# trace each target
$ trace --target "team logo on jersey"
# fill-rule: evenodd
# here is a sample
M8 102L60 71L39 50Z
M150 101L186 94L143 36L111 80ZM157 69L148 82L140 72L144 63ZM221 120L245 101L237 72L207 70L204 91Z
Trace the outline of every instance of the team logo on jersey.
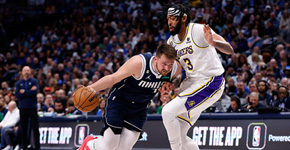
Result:
M194 50L193 51L192 46L188 46L188 47L183 48L179 50L177 50L177 57L179 58L183 56L184 55L189 54L193 54Z
M150 76L151 78L151 75L150 75L146 77L146 79L151 80Z
M195 101L193 100L191 101L187 101L187 103L190 107L194 105L195 103Z
M190 40L190 37L187 37L186 45L187 44L191 42Z

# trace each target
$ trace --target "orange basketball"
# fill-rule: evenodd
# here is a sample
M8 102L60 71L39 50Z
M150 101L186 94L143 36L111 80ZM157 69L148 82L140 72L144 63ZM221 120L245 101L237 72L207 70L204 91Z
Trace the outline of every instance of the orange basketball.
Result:
M77 90L73 96L73 100L75 107L79 110L83 112L88 112L92 111L98 106L99 102L99 97L96 91L93 89L89 87L82 87L78 89Z

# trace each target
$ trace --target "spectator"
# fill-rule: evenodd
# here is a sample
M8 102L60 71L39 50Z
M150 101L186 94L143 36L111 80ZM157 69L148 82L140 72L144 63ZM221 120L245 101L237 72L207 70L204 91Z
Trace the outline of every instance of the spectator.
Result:
M250 81L251 81L253 77L253 73L252 75L251 71L248 70L244 72L242 76L244 77L244 81L246 85L247 86L248 86Z
M261 80L257 82L257 86L259 94L259 102L264 105L268 106L270 105L270 101L274 98L269 94L268 93L269 88L270 88L268 83L266 82L268 81Z
M288 10L284 10L283 13L283 15L280 21L279 29L283 31L285 29L289 29L290 27L289 28L290 24L290 18L289 11Z
M99 109L100 110L98 110L96 115L99 116L103 116L105 112L106 103L106 99L102 99L100 102Z
M274 81L270 81L270 86L269 93L272 97L272 100L276 100L278 96L277 89L279 84L277 83L279 82ZM271 105L271 100L270 102L270 107ZM289 87L289 84L288 85Z
M281 68L280 66L280 72L279 70L280 76L282 78L286 77L285 72L284 74L288 61L287 63L287 58L283 59L281 59L279 65L280 63ZM290 67L288 67L289 68L290 70Z
M283 71L285 75L286 78L290 79L290 66L287 65L284 69Z
M255 81L257 82L261 80L262 80L262 76L261 72L256 72L255 75Z
M269 63L269 65L273 70L274 76L277 78L281 78L280 75L280 70L275 59L273 58L272 58Z
M268 81L267 80L267 66L264 64L263 63L260 67L260 72L262 76L262 80ZM259 80L258 79L258 81L259 81Z
M230 106L228 107L226 112L240 112L242 108L241 105L241 103L239 97L235 96L232 96L231 99Z
M277 60L280 60L280 56L279 56L281 51L285 49L284 48L283 44L277 44L276 48L275 46L275 51L273 55L273 58ZM279 67L279 64L278 65Z
M21 139L20 135L19 120L16 125L12 128L6 128L4 132L4 135L1 136L4 136L4 140L7 146L2 150L13 150L14 145L15 146L14 150L18 150L20 149Z
M10 96L8 94L4 96L4 100L6 105L8 105L11 100Z
M33 131L33 135L34 139L35 147L36 150L40 150L39 135L39 124L37 110L37 97L36 97L38 90L38 81L35 79L31 77L31 71L30 67L26 66L22 68L22 77L24 78L16 82L16 88L15 93L17 98L18 98L20 113L20 125L23 132L21 132L22 149L27 149L28 141L29 138L27 136L28 127L29 123ZM30 124L29 122L30 119Z
M281 79L280 84L280 85L287 86L288 84L288 78L285 77Z
M249 64L251 68L251 72L253 72L253 73L258 70L258 65L262 60L262 56L259 56L259 54L254 52L252 54L247 57ZM256 48L255 46L254 50Z
M48 86L44 88L44 92L45 96L47 95L51 95L52 93L51 88Z
M20 118L19 113L19 109L17 107L16 102L12 101L8 104L8 111L6 115L2 121L0 122L1 136L2 134L1 139L1 146L2 150L4 148L8 150L9 150L10 146L9 144L7 148L6 145L4 138L5 138L4 136L4 132L6 128L13 128L19 120Z
M48 107L44 104L44 95L42 93L38 93L37 96L37 111L47 112Z
M251 33L252 33L251 37L248 38L248 46L250 49L254 47L251 46L261 46L261 44L257 44L259 45L255 44L255 43L260 40L261 40L261 38L258 34L258 30L257 29L253 29Z
M240 33L239 31L238 36L236 39L237 45L238 49L237 47L238 52L243 53L244 53L249 49L247 39L245 38L243 33L241 31ZM237 52L236 50L235 52Z
M1 97L0 98L0 111L2 115L2 120L3 118L6 114L8 111L8 110L5 106L5 104L3 96Z
M234 78L229 77L227 78L226 87L226 91L228 95L232 96L235 92L237 88L233 79Z
M290 51L290 35L289 37L290 33L290 28L287 28L283 30L281 34L281 37L280 38L283 43L286 47L286 50L289 51Z
M230 102L231 98L225 93L227 92L224 91L221 97L214 105L219 112L227 112L227 108L230 106L231 100Z
M278 98L276 100L272 100L270 104L270 106L278 107L282 109L284 111L290 111L290 104L289 91L287 87L285 86L279 86L277 89L278 94Z
M65 108L62 102L58 100L57 99L54 103L55 106L54 111L55 112L57 113L57 116L61 116L65 115Z
M249 83L249 89L250 93L254 92L258 92L258 90L256 82L252 81Z
M246 87L244 81L238 81L237 84L237 92L235 93L237 97L239 97L240 100L242 105L246 103L246 98L249 93L249 90L247 86Z
M251 92L249 96L248 100L249 98L248 104L245 105L245 109L249 112L257 112L259 108L261 108L266 107L266 106L260 103L259 102L259 98L258 93L254 92L252 92L252 94Z
M51 94L47 94L45 97L45 99L44 106L45 104L47 108L51 108L50 107L54 108L54 103L53 98Z
M72 99L69 99L67 102L67 106L65 110L65 115L67 116L74 115L78 115L82 114L82 112L76 109Z
M241 68L245 63L248 67L249 64L247 60L247 56L244 54L240 54L238 57L236 65L238 65L235 67L240 67Z
M5 95L10 93L11 91L11 89L6 81L3 81L1 84L2 94L4 94Z
M270 14L270 18L265 22L266 31L270 37L272 34L277 34L278 28L279 30L280 23L278 19L277 20L275 12L271 12Z
M234 15L233 24L236 28L238 24L239 25L242 19L244 14L241 12L240 8L237 8L236 10L236 14L235 17ZM241 32L242 33L241 31L239 34L239 36Z

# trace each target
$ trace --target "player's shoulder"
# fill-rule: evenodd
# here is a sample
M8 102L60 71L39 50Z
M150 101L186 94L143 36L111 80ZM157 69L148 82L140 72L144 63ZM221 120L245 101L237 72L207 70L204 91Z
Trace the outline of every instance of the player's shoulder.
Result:
M192 28L193 32L203 32L203 26L205 25L198 23L190 23L192 24Z
M196 46L200 48L204 48L208 47L208 43L205 40L204 35L204 31L203 29L204 25L199 23L193 23L192 28L191 34L193 42L193 44L194 42Z
M152 56L152 54L151 54L141 53L143 54L139 54L134 56L128 60L128 63L133 63L133 65L141 65L146 64L146 61L150 60Z

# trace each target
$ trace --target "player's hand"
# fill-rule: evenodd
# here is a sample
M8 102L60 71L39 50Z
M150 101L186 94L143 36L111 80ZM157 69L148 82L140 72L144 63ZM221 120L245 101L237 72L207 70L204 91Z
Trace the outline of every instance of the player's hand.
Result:
M163 103L167 103L171 101L169 94L170 93L163 93L165 94L161 94L160 99Z
M166 91L166 92L170 93L169 92L174 89L174 84L170 83L171 82L166 82L166 84L165 82L159 90L161 93Z
M211 45L213 46L213 42L212 33L210 28L209 25L204 24L204 28L203 26L205 40Z
M38 88L36 86L32 86L31 90L36 90Z

